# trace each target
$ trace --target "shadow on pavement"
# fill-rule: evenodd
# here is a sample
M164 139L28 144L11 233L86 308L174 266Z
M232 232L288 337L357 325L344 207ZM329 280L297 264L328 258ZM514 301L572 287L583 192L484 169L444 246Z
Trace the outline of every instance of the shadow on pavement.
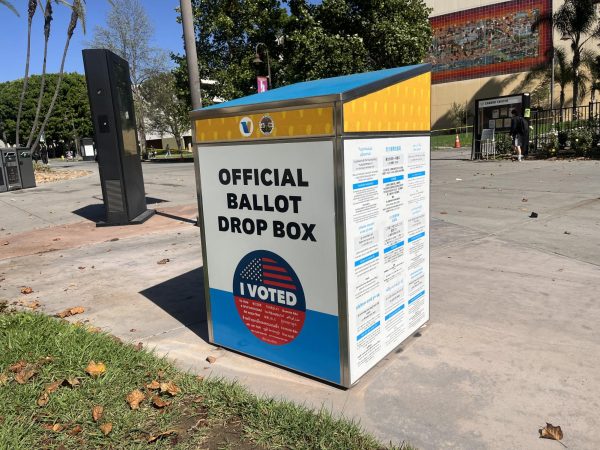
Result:
M208 341L208 329L205 303L203 267L199 267L188 272L141 291L140 293L196 334L207 343Z
M102 203L85 206L74 211L71 212L83 218L91 221L96 223L102 221L104 221L106 217L104 204ZM167 202L169 201L167 200L151 197L146 197L146 204L149 205ZM101 201L101 196L97 198Z

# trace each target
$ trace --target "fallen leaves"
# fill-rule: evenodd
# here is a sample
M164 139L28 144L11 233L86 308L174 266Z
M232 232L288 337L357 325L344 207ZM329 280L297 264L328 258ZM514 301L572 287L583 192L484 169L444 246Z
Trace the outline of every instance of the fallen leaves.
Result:
M94 422L98 422L102 417L104 412L104 407L100 405L95 405L92 409L92 417Z
M80 425L76 424L68 433L69 435L74 436L82 432L83 430L83 429Z
M167 263L170 262L170 259L166 258L164 259L163 259L157 262L157 264L162 265Z
M109 434L112 430L113 428L113 424L109 422L108 422L99 426L100 429L105 436Z
M85 370L86 373L93 377L98 377L106 372L106 367L104 363L100 362L96 363L95 361L90 361L88 365Z
M80 306L75 307L69 308L56 314L55 313L55 317L62 318L64 318L83 313L85 312L85 308Z
M32 288L30 287L22 287L20 290L21 294L28 295L34 292Z
M69 180L86 176L92 173L92 172L84 170L63 170L57 171L51 170L53 171L46 171L42 172L36 171L35 174L35 179L37 184L42 184L65 180Z
M160 388L160 384L158 381L154 380L152 382L146 385L146 388L150 390L156 390Z
M163 383L160 383L160 391L161 393L165 393L165 392L172 396L174 396L181 392L180 388L177 386L171 381Z
M539 429L540 438L555 440L559 441L563 438L563 434L562 430L560 426L554 426L550 423L546 423L546 426Z
M37 401L37 405L41 407L45 406L49 401L50 397L50 394L54 392L62 385L64 380L60 380L51 383L46 386Z
M150 434L147 440L148 443L153 443L160 439L168 436L177 434L176 430L168 430L155 435Z
M30 379L37 374L37 366L32 364L28 364L17 372L14 378L16 382L23 385Z
M171 403L171 401L164 400L160 397L159 396L155 396L152 398L152 402L155 407L160 409L170 405Z
M4 386L4 385L8 384L9 378L5 373L0 373L0 386Z
M217 358L213 356L208 356L205 360L211 364L215 363L217 359Z
M132 410L137 409L139 409L139 406L142 401L146 398L144 393L138 389L135 389L135 390L131 392L127 395L126 400Z

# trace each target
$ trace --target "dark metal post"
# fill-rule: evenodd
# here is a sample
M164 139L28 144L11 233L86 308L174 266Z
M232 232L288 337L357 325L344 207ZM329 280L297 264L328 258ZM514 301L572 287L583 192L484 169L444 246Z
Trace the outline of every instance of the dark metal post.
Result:
M193 109L197 109L202 108L201 89L199 74L197 54L192 11L191 0L180 0L180 7L181 11L186 55L188 70L189 84Z

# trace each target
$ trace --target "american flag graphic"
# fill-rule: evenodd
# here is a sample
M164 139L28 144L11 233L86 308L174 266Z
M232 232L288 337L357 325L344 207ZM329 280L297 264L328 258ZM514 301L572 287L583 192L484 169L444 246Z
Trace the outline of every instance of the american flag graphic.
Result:
M242 280L247 281L257 282L267 286L271 286L295 291L296 287L291 276L285 268L273 259L265 257L258 257L251 260L241 272L240 275Z

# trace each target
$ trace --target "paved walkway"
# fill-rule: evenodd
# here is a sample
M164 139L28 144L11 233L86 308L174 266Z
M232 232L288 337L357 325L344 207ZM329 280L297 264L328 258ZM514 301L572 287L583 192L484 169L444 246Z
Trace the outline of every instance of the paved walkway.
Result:
M562 448L558 443L538 439L537 428L546 421L563 426L565 444L573 449L598 449L597 418L600 399L600 303L596 300L600 281L600 164L588 161L468 162L466 152L433 152L432 189L431 322L422 334L381 363L350 390L341 390L208 344L202 291L202 258L198 229L189 223L195 217L193 167L187 164L143 165L148 197L164 200L150 205L163 212L142 226L95 229L90 219L101 218L100 191L97 175L20 192L0 194L0 281L0 299L19 300L19 286L31 286L35 292L27 300L38 298L48 314L75 305L86 306L86 313L73 320L87 320L128 341L140 342L174 358L181 367L200 373L237 379L255 392L326 408L361 421L362 425L382 439L398 442L404 439L423 449L541 449ZM218 358L212 366L204 360L210 354ZM92 164L77 167L95 170ZM168 264L155 264L166 257ZM533 210L539 218L528 218Z

